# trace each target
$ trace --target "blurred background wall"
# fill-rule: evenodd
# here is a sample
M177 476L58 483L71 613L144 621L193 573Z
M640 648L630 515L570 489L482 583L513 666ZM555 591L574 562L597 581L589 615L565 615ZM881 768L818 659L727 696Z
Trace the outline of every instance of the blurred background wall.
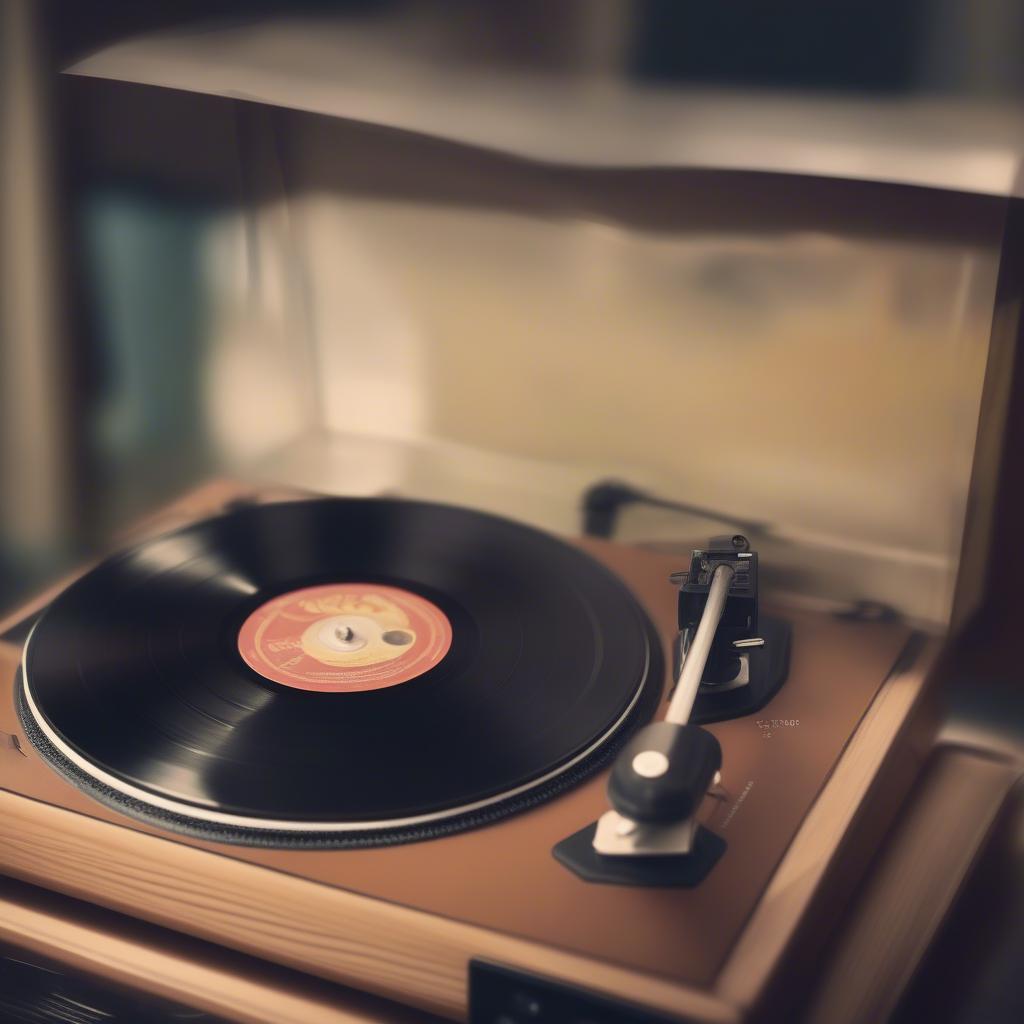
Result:
M63 314L59 226L55 223L54 126L51 102L52 68L37 6L30 0L11 0L0 6L0 497L0 601L61 565L74 545L70 480L72 459L69 447L69 376L65 360L67 344Z
M606 120L566 119L551 145L627 153L626 138L665 152L663 121L607 116L624 94L643 112L713 95L717 137L733 138L742 165L755 102L778 91L880 118L906 98L1004 105L1021 94L1020 6L996 0L967 5L945 0L773 9L669 3L472 4L362 3L339 4L8 3L4 12L4 203L3 503L0 536L7 601L69 559L103 544L120 524L212 472L229 471L341 493L397 493L475 504L569 534L579 530L581 494L609 477L771 527L767 547L787 589L843 601L875 596L933 623L948 617L964 520L998 270L1005 200L918 187L716 169L541 159L521 150L546 110L577 102ZM350 85L448 137L252 102L274 81L334 98ZM638 508L623 518L623 538L683 547L721 524ZM256 68L246 99L145 86L159 57L186 89L234 61ZM143 61L132 82L56 75L58 69L108 53ZM475 102L473 131L490 144L460 142L461 97Z

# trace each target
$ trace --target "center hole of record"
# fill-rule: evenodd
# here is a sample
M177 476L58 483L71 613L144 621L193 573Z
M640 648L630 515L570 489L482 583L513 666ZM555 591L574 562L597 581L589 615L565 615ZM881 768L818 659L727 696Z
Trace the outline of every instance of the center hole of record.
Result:
M331 693L356 692L384 688L410 681L435 667L450 650L454 632L446 615L432 602L410 591L380 584L344 582L297 589L275 597L259 606L244 622L238 634L238 651L248 666L267 680L299 689Z

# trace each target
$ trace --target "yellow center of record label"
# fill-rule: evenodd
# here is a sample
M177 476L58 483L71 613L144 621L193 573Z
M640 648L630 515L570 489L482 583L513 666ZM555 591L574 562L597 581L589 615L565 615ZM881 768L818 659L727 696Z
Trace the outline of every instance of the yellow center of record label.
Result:
M274 682L300 689L323 692L358 692L394 686L412 680L439 664L452 646L452 629L448 619L435 604L412 592L379 584L345 583L302 588L276 597L260 606L244 621L238 636L238 649L243 659L255 672Z

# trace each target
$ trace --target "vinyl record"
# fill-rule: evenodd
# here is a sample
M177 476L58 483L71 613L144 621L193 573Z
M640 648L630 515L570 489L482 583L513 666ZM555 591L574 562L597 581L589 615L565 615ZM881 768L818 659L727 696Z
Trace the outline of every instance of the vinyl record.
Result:
M151 541L104 563L64 591L38 621L25 646L21 700L25 728L52 764L90 792L136 814L190 832L233 841L358 845L402 841L478 824L542 799L572 783L610 756L630 726L650 715L663 683L659 641L646 616L620 580L586 554L550 536L500 518L458 508L395 500L319 499L305 502L248 506Z

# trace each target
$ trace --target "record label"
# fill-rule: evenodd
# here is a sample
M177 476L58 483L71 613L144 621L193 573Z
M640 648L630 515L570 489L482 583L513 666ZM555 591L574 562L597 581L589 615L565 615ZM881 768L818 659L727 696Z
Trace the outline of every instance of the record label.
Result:
M261 676L279 684L310 691L342 693L382 689L410 681L439 664L452 646L452 626L440 608L417 594L396 587L365 583L339 583L298 589L279 596L260 606L245 621L238 635L238 649L244 661Z

